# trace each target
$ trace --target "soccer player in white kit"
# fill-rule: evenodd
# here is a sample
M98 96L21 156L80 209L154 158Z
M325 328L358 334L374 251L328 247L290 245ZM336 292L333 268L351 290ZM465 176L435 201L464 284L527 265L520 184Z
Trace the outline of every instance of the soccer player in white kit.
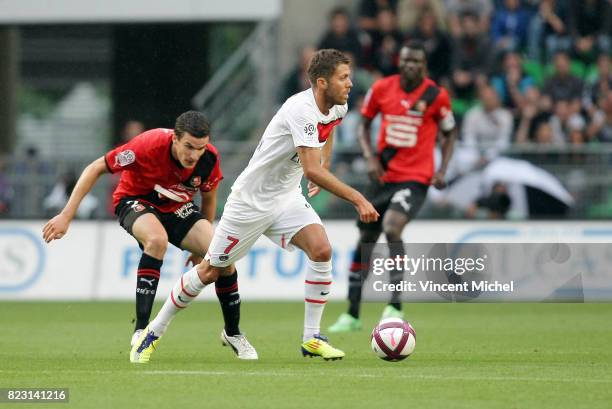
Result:
M335 49L323 49L316 53L309 64L308 73L312 87L287 99L268 125L248 165L235 182L205 259L201 263L184 274L176 284L161 310L131 350L130 361L138 363L148 362L151 354L176 313L189 305L205 287L219 277L231 274L232 264L245 255L260 236L265 235L280 247L289 250L297 247L304 251L309 259L305 282L305 310L302 352L304 356L321 356L325 359L342 359L344 352L331 346L325 337L319 333L322 314L332 283L331 247L321 220L302 194L301 181L303 174L308 180L309 197L316 195L322 188L353 204L363 222L374 222L380 216L362 194L342 182L329 172L334 128L348 112L347 101L352 84L350 77L350 61L345 55Z

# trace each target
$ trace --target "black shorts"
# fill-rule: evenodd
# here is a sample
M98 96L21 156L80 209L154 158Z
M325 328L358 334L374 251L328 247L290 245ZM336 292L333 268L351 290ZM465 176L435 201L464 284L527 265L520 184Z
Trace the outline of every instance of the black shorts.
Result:
M131 235L133 236L132 228L135 221L144 214L151 213L156 216L163 226L168 236L168 241L175 246L180 248L181 243L193 226L197 221L204 218L200 212L198 207L192 202L186 203L174 212L164 213L150 205L133 198L129 199L125 198L120 201L115 210L115 214L118 216L120 225ZM138 245L142 248L140 241Z
M406 215L410 221L417 215L425 200L429 186L418 182L401 182L399 183L386 183L383 185L371 183L368 186L365 193L366 198L372 203L380 215L379 221L372 223L364 223L360 221L357 222L358 227L363 230L376 230L380 231L382 228L382 220L385 213L389 208L400 212Z

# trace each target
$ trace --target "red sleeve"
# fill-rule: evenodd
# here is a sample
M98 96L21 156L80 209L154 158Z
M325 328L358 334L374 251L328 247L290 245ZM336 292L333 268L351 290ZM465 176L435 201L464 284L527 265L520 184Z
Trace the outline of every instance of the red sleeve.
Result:
M373 119L377 115L380 110L378 100L378 96L379 92L377 92L379 83L377 80L368 91L365 97L361 110L361 115L369 119Z
M128 169L132 169L138 166L139 161L143 159L146 154L145 148L147 145L144 140L150 131L148 131L137 136L125 144L121 145L106 153L105 158L105 162L108 170L112 173Z
M214 146L209 144L207 149L215 155L216 159L214 166L208 178L205 182L200 185L200 190L204 192L208 192L214 190L218 185L223 178L223 176L220 164L220 156L218 152Z

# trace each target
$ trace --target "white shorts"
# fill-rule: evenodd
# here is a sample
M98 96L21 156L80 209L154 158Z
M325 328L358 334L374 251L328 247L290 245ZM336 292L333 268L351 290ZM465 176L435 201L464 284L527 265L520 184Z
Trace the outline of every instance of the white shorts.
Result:
M245 202L230 196L225 206L223 215L218 225L215 229L213 236L206 258L213 267L224 267L234 263L247 254L250 249L260 236L264 235L281 248L291 251L295 248L290 242L294 235L304 227L311 224L322 224L320 217L302 195L298 194L283 206L268 212L262 212L254 209Z

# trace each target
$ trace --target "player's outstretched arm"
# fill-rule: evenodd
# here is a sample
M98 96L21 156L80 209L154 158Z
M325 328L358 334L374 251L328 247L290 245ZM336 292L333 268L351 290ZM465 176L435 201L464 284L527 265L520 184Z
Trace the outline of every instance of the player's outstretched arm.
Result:
M366 223L373 222L378 220L379 215L370 202L366 200L364 196L356 190L347 185L341 181L321 165L321 150L317 148L303 147L298 147L297 150L306 178L322 188L339 197L352 203L355 207L359 214L360 220Z
M89 193L101 175L108 171L103 157L92 162L84 169L77 182L64 209L57 215L47 222L43 229L43 239L48 243L55 239L61 239L66 233L70 223L74 217L79 206L84 197Z

